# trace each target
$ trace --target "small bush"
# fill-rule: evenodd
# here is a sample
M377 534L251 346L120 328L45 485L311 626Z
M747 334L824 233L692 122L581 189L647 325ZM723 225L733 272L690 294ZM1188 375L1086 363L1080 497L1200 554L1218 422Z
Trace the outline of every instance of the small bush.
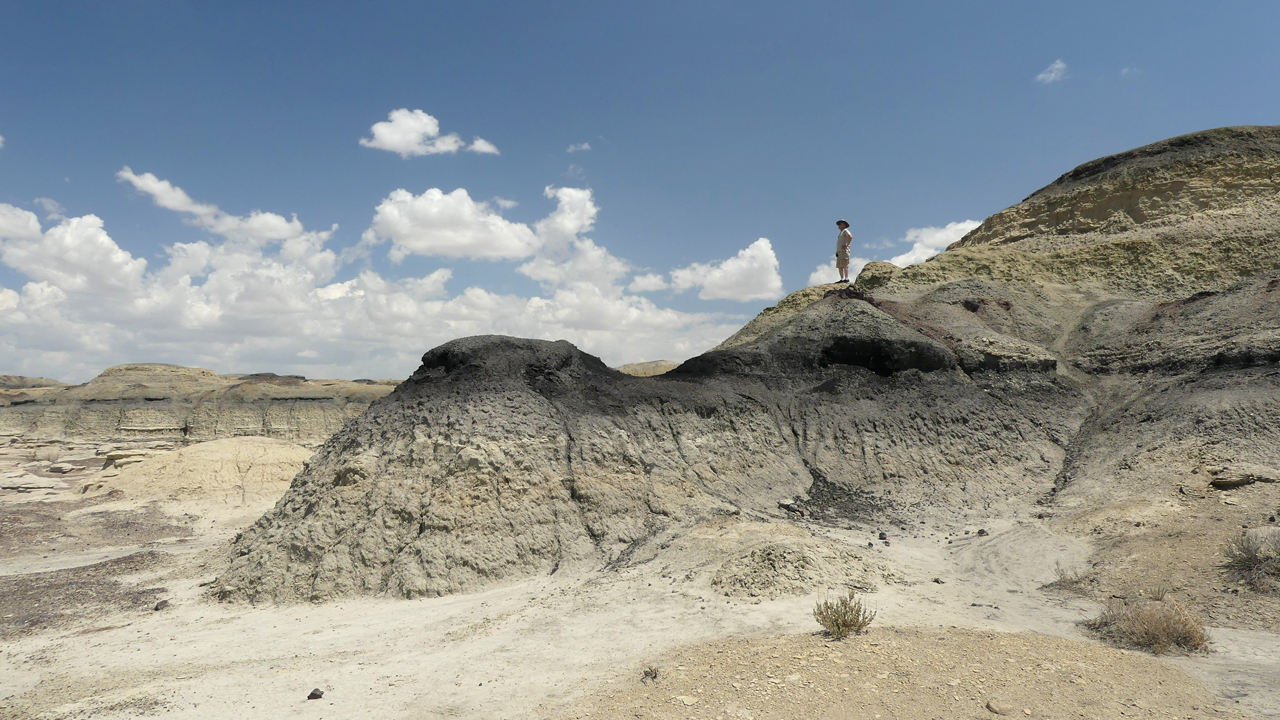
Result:
M851 589L843 596L838 597L833 600L825 599L818 602L814 610L814 617L828 635L837 640L845 638L850 634L863 634L877 614L867 608Z
M1169 593L1173 592L1173 589L1168 585L1164 583L1158 583L1146 589L1143 593L1147 599L1158 601L1163 601Z
M1171 599L1162 601L1114 602L1108 605L1098 617L1082 622L1084 626L1103 638L1117 644L1145 649L1155 654L1161 654L1175 647L1190 652L1204 650L1209 640L1202 618L1192 610Z
M1055 579L1040 588L1086 594L1085 586L1091 583L1083 570L1068 568L1059 561L1054 566Z
M1225 550L1227 569L1240 580L1248 584L1256 591L1265 592L1275 589L1277 584L1276 579L1280 577L1280 533L1263 533L1250 531L1229 542Z

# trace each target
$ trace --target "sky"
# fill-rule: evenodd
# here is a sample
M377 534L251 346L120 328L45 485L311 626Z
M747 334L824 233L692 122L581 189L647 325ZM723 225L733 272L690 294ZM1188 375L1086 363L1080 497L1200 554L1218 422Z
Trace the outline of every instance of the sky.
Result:
M426 351L454 338L487 333L569 341L609 363L686 359L712 347L787 293L834 279L835 220L850 221L856 261L919 262L1082 162L1184 133L1227 125L1280 124L1280 3L1271 2L643 2L194 2L178 0L0 2L0 372L84 382L115 363L164 362L234 372L273 372L313 377L404 378Z

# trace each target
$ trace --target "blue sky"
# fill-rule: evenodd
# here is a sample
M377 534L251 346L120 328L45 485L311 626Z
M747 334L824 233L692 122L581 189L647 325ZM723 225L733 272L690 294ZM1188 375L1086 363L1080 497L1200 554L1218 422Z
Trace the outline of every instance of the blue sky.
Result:
M860 258L917 261L1081 162L1182 133L1226 125L1279 123L1280 5L1273 2L647 3L12 2L0 10L0 372L85 380L112 363L154 361L196 365L224 372L277 371L320 377L404 377L427 349L455 337L490 332L569 340L613 364L661 358L680 360L711 347L783 294L829 278L837 217L850 220Z

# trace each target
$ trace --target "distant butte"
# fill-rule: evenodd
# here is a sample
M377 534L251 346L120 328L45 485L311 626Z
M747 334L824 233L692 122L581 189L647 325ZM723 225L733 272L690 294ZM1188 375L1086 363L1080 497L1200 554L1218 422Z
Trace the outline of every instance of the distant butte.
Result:
M183 444L245 435L271 437L313 447L321 443L374 400L392 391L394 381L307 380L301 377L261 373L245 375L219 375L209 370L161 364L131 364L111 367L89 382L74 386L39 378L0 376L0 435L21 436L30 441L72 441L93 443L166 442Z

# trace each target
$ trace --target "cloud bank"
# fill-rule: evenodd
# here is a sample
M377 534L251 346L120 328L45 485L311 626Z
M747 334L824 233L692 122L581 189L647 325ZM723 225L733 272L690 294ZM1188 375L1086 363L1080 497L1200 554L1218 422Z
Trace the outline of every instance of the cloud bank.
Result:
M193 198L172 182L125 167L116 178L210 235L197 242L169 244L160 258L136 257L118 245L99 216L59 217L45 226L34 212L0 203L0 262L27 279L21 287L0 287L0 357L6 358L4 372L85 380L113 363L146 361L201 366L224 372L268 370L320 377L405 377L426 350L453 338L486 333L568 340L612 364L651 359L683 359L703 351L736 330L745 317L667 309L636 293L668 287L662 274L634 275L631 264L584 235L592 229L599 210L589 189L548 187L544 192L555 208L533 225L510 222L463 190L393 191L378 205L362 242L366 255L387 244L391 259L412 255L450 260L519 261L514 270L538 282L543 291L529 298L472 287L450 290L454 269L441 266L419 277L389 278L370 268L352 268L328 245L335 230L311 231L297 218L259 210L240 216ZM731 258L674 270L670 285L709 299L774 299L783 292L770 242L760 239Z

